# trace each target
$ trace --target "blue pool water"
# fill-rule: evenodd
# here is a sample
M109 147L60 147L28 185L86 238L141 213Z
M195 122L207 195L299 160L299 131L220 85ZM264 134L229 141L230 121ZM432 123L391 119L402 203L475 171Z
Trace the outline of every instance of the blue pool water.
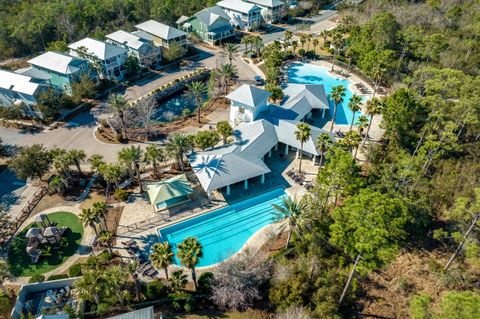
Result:
M286 195L283 188L278 188L266 193L245 200L184 221L158 230L159 236L161 242L168 240L172 246L175 256L175 263L179 266L179 262L176 258L177 250L175 246L188 237L196 237L203 247L203 255L198 266L209 266L220 262L228 258L240 250L250 237L260 229L274 221L274 212L272 204L281 204L282 197Z
M344 100L342 103L337 106L337 111L335 123L341 125L351 125L353 112L348 108L348 104L353 94L349 87L350 82L346 79L339 78L329 73L329 70L323 67L317 65L301 63L295 63L288 71L289 83L306 84L323 84L327 95L329 97L333 86L343 85L346 89ZM330 111L327 117L325 115L325 121L321 124L322 126L328 122L333 117L334 103L329 98L330 105ZM362 114L356 111L355 120Z

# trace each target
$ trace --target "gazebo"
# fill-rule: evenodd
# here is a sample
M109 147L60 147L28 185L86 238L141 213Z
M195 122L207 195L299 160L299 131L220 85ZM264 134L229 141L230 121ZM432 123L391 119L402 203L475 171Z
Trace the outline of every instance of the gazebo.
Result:
M171 207L182 203L189 200L193 190L185 174L182 174L168 179L157 182L149 183L145 185L149 196L150 202L155 211L166 209Z

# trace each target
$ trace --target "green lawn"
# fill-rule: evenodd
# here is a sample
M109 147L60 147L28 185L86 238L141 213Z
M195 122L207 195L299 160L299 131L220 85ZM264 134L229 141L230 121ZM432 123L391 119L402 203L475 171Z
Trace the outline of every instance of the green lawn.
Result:
M63 235L66 240L59 250L51 250L50 256L41 256L39 260L36 264L32 264L30 256L25 251L28 240L25 236L26 232L34 225L32 224L19 233L13 241L8 254L8 261L10 265L11 274L17 277L24 276L31 276L37 274L42 274L50 271L56 268L64 262L75 253L81 242L84 230L82 225L76 215L66 212L56 212L47 215L51 222L56 222L58 227L65 226L70 227Z

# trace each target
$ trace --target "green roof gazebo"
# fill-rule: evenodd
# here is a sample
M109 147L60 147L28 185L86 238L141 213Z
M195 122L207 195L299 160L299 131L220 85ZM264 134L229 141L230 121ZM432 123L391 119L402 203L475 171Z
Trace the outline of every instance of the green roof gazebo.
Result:
M189 196L193 191L191 186L185 174L182 174L168 179L157 182L150 183L146 184L147 193L148 193L151 204L155 210L161 210L166 209L184 202L190 199Z

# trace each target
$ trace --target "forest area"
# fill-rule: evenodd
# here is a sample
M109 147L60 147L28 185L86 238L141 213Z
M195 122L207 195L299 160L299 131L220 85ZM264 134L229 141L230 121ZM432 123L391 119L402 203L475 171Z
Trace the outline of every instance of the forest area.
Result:
M375 81L389 87L389 94L381 100L382 126L385 132L382 142L369 144L366 151L367 162L357 163L342 145L322 145L327 150L327 163L320 169L314 193L300 202L297 211L305 212L295 216L294 247L290 253L276 260L268 296L277 310L319 318L355 318L359 317L424 319L429 318L474 319L480 315L480 234L479 230L480 208L480 87L480 45L480 3L476 1L381 1L371 0L356 8L345 8L341 12L345 48L339 55L339 59L353 64ZM343 300L341 294L355 265L356 272Z

